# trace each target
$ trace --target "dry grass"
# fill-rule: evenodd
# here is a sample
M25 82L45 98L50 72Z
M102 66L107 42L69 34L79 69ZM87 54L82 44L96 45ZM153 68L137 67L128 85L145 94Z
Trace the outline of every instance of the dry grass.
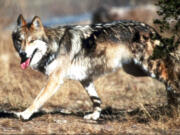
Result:
M98 92L103 101L102 107L106 110L104 110L100 121L96 122L85 121L82 117L84 113L91 110L91 103L86 93L80 84L75 81L67 81L60 90L42 109L47 112L52 112L58 109L62 111L63 108L69 111L69 115L61 113L45 114L44 115L40 114L36 115L28 122L23 122L14 118L10 115L2 112L5 110L16 110L21 111L30 105L42 87L48 79L40 73L29 69L22 71L19 64L20 60L13 47L12 44L10 33L4 31L0 38L0 107L1 111L0 126L0 134L11 133L33 134L46 133L56 133L79 134L85 133L96 134L116 134L120 133L125 134L155 134L153 133L162 134L173 134L171 133L177 134L180 132L178 128L180 125L180 119L172 115L174 115L169 108L165 107L167 100L164 85L148 77L142 77L136 78L125 73L121 70L118 72L98 79L95 83ZM106 108L110 106L112 108Z

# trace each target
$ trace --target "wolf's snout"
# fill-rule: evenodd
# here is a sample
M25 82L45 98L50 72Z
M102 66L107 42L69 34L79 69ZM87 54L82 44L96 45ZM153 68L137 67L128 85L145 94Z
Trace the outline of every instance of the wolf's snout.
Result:
M27 59L27 54L25 52L21 51L20 52L19 54L21 58L21 63L25 62L28 58Z
M20 41L16 41L14 44L14 46L17 52L18 51L19 52L21 48L21 46L19 42Z
M26 53L24 52L20 52L20 57L22 58L26 58Z

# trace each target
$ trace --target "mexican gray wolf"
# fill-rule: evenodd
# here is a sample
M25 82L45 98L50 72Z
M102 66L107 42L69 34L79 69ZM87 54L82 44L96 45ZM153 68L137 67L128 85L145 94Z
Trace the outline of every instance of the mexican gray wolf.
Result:
M172 74L171 70L174 65L163 59L157 59L155 60L151 59L155 47L161 46L161 40L159 35L152 27L140 22L124 20L110 23L94 24L84 26L74 25L53 27L47 27L42 24L40 17L36 16L33 18L31 22L27 22L22 15L19 15L16 27L12 34L13 44L21 59L21 68L25 69L30 66L33 69L41 72L48 76L48 80L47 84L40 92L35 99L31 106L22 112L16 112L15 115L23 120L27 120L44 105L44 103L58 91L65 79L71 79L80 81L90 98L93 104L93 113L84 116L85 119L98 120L101 113L101 100L98 95L93 82L100 76L114 72L121 68L125 69L126 65L131 64L137 65L148 75L159 80L165 84L167 91L177 91L176 87L180 83L177 81L172 81L178 78L177 74Z

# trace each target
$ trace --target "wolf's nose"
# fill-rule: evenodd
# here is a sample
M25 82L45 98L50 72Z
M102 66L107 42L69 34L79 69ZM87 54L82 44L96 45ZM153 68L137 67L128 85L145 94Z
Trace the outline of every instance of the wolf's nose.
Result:
M25 58L26 57L26 53L24 52L20 52L20 56L21 58Z

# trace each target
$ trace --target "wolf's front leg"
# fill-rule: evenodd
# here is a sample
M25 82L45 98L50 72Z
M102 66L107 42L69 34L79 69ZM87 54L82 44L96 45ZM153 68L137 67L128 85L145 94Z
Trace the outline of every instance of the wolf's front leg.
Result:
M84 116L84 119L98 120L100 116L101 112L102 108L101 110L100 104L101 106L101 101L95 89L93 82L89 80L85 80L87 81L82 81L81 84L83 85L87 92L93 104L93 112L90 114Z
M43 106L45 102L57 92L63 82L63 73L59 71L55 73L54 73L49 76L49 79L46 87L40 91L40 92L34 101L32 105L25 110L26 111L15 113L15 115L19 118L20 118L24 120L28 120L32 115L32 114L36 112Z

